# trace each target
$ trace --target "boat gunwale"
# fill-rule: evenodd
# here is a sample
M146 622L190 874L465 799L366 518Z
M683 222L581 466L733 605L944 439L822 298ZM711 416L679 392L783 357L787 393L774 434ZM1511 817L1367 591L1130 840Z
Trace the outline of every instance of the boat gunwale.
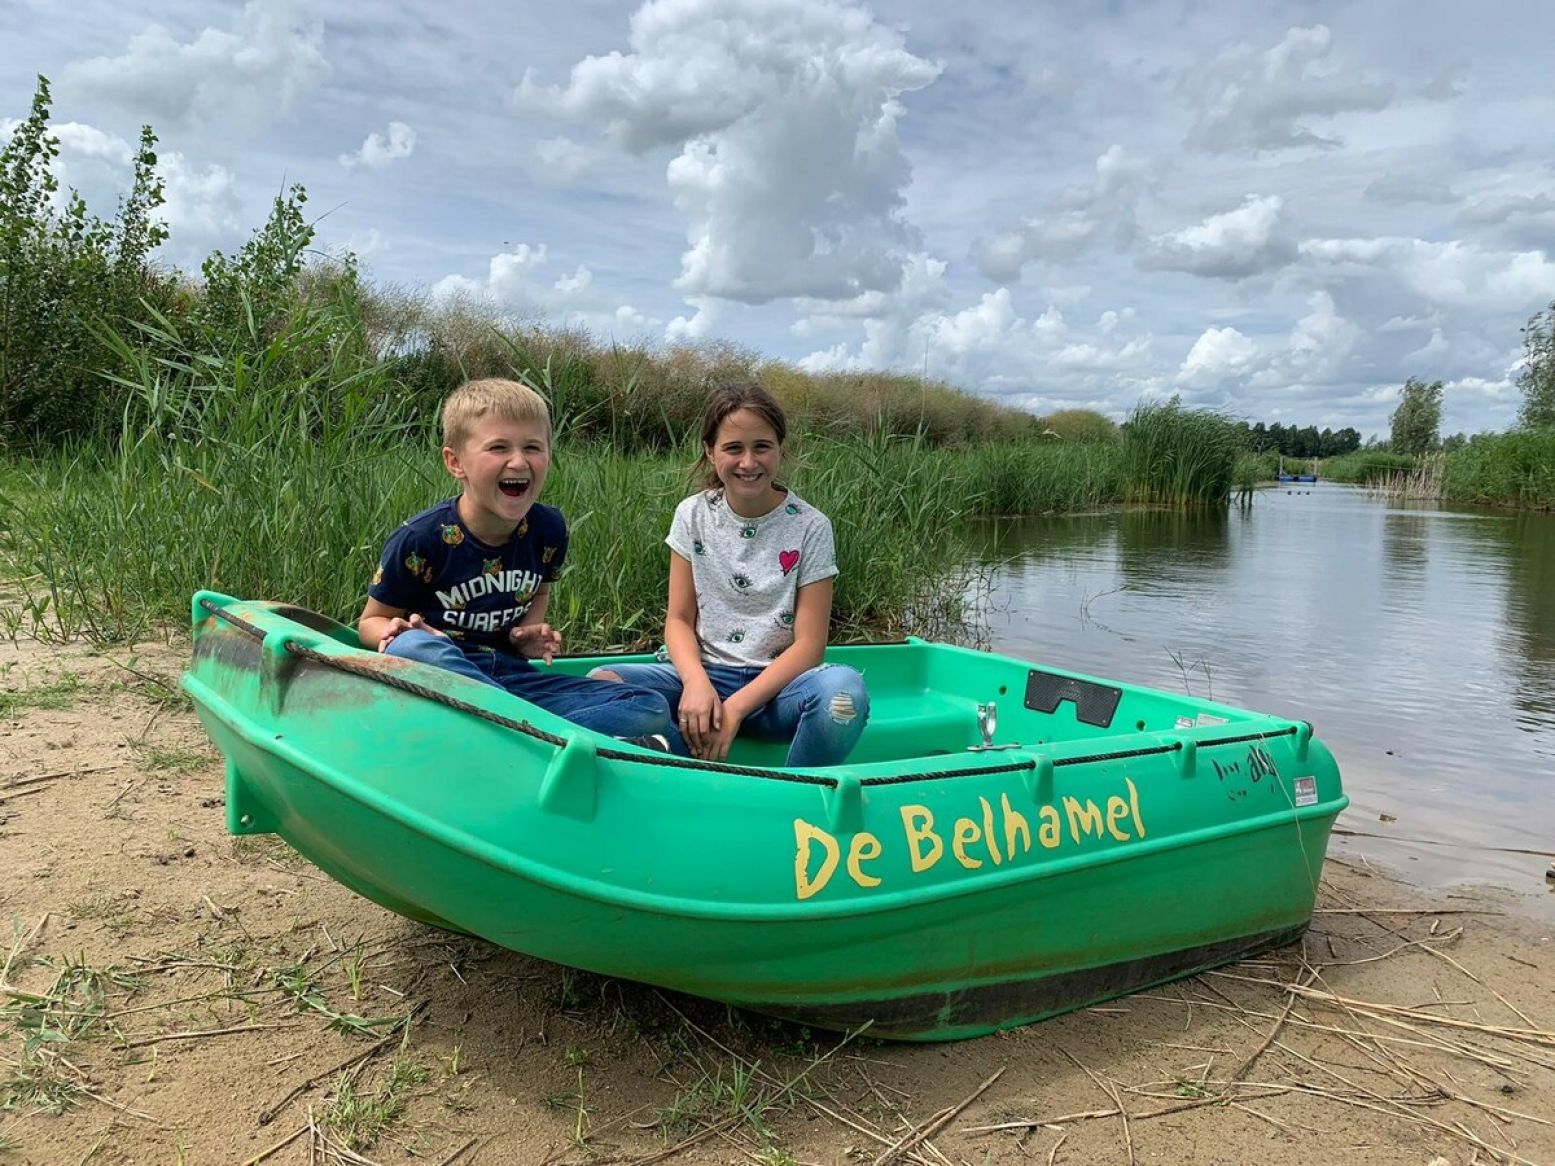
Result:
M1091 851L981 873L976 877L822 903L812 899L779 903L713 902L638 890L585 877L526 857L463 828L451 826L403 798L390 796L292 746L282 735L258 725L202 681L187 673L182 680L183 689L245 742L406 829L502 873L526 879L548 889L597 902L674 917L755 923L798 922L881 914L1067 875L1077 870L1140 859L1242 835L1248 836L1295 826L1299 845L1303 826L1316 819L1333 820L1350 803L1347 795L1299 808L1289 801L1277 810L1254 817L1132 842L1130 846ZM374 879L375 886L392 886Z
M295 649L299 658L368 682L398 689L408 684L429 691L423 698L494 723L559 749L565 747L567 737L583 734L609 744L601 751L607 760L656 766L684 772L744 776L836 790L846 781L867 787L1037 770L1048 760L1056 768L1180 752L1190 742L1197 749L1275 739L1312 731L1308 722L1238 708L1190 696L1180 699L1202 712L1212 710L1231 714L1224 724L1121 732L1073 738L1027 747L1016 745L983 751L895 758L830 767L749 766L664 756L645 749L621 750L616 743L506 692L415 661L395 661L407 671L437 683L431 685L355 666L351 658L364 652L266 607L264 601L235 600L232 605L259 606L258 614L290 623L304 631L302 636L283 629L261 630L212 603L204 605L247 636L262 643L279 634L282 649ZM1041 669L1058 675L1119 688L1122 692L1150 697L1160 695L1156 690L1065 670ZM988 654L967 648L908 637L907 641L870 647L914 646L984 660ZM1104 742L1126 739L1151 742L1130 748L1085 752ZM489 704L494 701L521 705L526 717L521 723ZM952 759L975 763L960 769L942 768ZM984 761L994 754L1009 760L1001 764ZM1237 730L1226 737L1213 735L1228 728ZM1000 657L1029 668L1027 662Z

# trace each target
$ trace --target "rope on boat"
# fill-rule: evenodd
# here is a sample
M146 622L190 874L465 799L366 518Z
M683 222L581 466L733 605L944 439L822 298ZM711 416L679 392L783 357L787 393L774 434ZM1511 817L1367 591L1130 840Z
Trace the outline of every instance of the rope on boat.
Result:
M331 656L288 639L284 643L286 652L330 668L417 696L559 747L566 746L567 738L548 732L526 721L514 719L387 672L361 667L337 656ZM836 789L837 778L701 760L604 748L595 751L604 759L641 764L754 777ZM950 778L1031 771L1038 765L1030 759L1001 765L860 778L861 786L884 786ZM1184 748L1180 742L1051 760L1054 767L1120 760L1177 752ZM201 608L261 642L268 636L264 630L204 598L200 602ZM1297 733L1297 725L1270 732L1239 735L1198 742L1200 748L1278 738Z

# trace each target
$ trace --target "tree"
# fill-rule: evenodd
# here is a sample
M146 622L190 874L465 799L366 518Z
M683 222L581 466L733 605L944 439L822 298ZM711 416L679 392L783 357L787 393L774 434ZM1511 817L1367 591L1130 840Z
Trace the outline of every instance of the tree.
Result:
M1390 418L1390 447L1392 452L1410 456L1422 455L1437 446L1444 384L1439 380L1429 384L1410 376L1403 387L1399 404Z
M62 191L53 170L59 151L58 139L48 131L51 97L47 78L39 76L29 116L17 124L0 154L0 441L49 442L85 435L113 413L113 382L100 374L113 371L114 359L95 330L100 323L116 326L142 312L142 299L172 285L154 270L150 256L167 234L156 213L163 200L163 184L156 171L155 134L143 127L129 188L113 221L92 216L78 191Z
M1518 386L1525 397L1518 417L1522 425L1529 428L1555 427L1555 300L1549 308L1532 316L1523 330L1525 362L1518 378Z

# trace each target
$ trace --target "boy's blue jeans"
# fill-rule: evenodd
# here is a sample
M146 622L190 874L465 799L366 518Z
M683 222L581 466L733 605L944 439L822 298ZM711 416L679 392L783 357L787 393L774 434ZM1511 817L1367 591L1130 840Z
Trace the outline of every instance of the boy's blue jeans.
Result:
M824 664L796 676L777 696L743 720L739 732L767 740L792 740L785 764L792 767L841 765L856 744L869 718L869 699L863 676L848 666ZM677 717L683 684L672 663L610 665L598 670L618 674L626 684L649 689L661 694ZM761 668L706 664L705 671L721 701L727 699L761 673Z
M569 721L608 736L626 738L658 733L667 737L674 751L683 755L689 752L673 721L664 696L647 688L606 682L545 670L518 656L488 648L473 648L467 653L448 638L420 630L408 630L397 635L387 646L386 654L425 663L504 690Z

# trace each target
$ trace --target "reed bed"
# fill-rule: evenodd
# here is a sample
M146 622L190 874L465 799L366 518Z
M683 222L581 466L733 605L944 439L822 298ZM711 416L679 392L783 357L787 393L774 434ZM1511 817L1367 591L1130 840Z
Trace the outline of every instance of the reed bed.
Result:
M1374 450L1363 450L1325 459L1320 466L1320 476L1326 481L1362 485L1371 485L1396 475L1414 470L1415 458Z
M1394 474L1380 482L1381 493L1391 503L1418 502L1441 502L1446 494L1448 454L1438 451L1421 456L1410 470Z
M303 383L264 384L262 374L234 373L235 387L173 379L148 363L118 441L50 453L9 471L5 497L16 519L0 538L23 594L7 623L61 639L81 635L102 643L137 638L159 623L185 619L188 594L205 586L237 595L284 598L348 621L356 616L383 540L400 521L454 490L436 455L437 438L425 416L365 368L326 395ZM789 478L797 491L832 517L840 565L833 634L843 640L915 634L952 639L976 638L976 612L993 567L970 550L971 520L979 516L1067 512L1143 497L1158 502L1224 502L1232 471L1182 470L1141 483L1127 478L1130 438L1121 443L995 442L973 447L935 447L927 436L893 437L885 426L848 437L814 431L794 436ZM554 468L543 498L569 516L573 578L557 587L554 610L574 650L652 647L660 636L669 554L662 541L676 502L697 487L687 476L695 439L674 450L633 452L560 434Z
M1446 494L1453 500L1474 503L1508 505L1532 509L1549 509L1555 505L1555 428L1517 430L1502 434L1479 435L1449 456L1446 468Z
M1132 503L1189 506L1223 505L1232 492L1236 462L1242 448L1236 428L1228 419L1209 411L1185 409L1175 399L1164 405L1141 405L1134 410L1123 427L1122 476L1124 499Z

